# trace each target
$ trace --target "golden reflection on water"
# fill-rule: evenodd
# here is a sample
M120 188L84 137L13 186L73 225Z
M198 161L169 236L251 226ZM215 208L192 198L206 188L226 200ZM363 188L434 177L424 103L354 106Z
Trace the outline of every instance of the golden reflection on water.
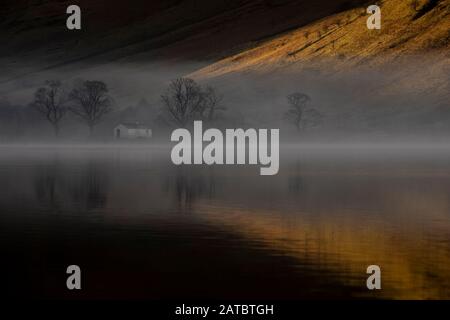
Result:
M290 161L284 157L279 175L268 178L258 176L257 170L246 167L173 167L149 151L137 155L126 151L114 152L54 153L3 153L0 157L0 177L9 187L1 193L0 201L5 209L2 215L9 213L14 217L24 213L22 204L29 204L34 220L46 215L52 220L64 214L82 219L97 219L125 228L136 224L145 230L157 220L166 227L175 224L211 229L215 232L221 227L230 235L237 234L248 242L243 245L259 246L269 254L285 255L294 259L299 272L308 267L306 274L313 269L333 285L335 281L350 288L362 288L354 292L355 297L406 299L450 299L450 154L436 155L422 151L414 155L390 156L385 151L375 152L377 159L357 149L351 157L345 151L345 156L321 154L315 158L292 156ZM373 264L381 266L382 275L382 290L372 291L366 290L366 267ZM254 265L243 257L238 263Z
M381 266L382 276L382 290L375 292L367 290L367 297L402 299L450 299L450 228L448 199L437 194L400 194L388 193L384 202L392 211L386 219L371 219L372 211L365 214L360 211L347 210L338 212L331 207L317 216L299 212L294 208L281 212L276 210L221 206L217 204L200 204L196 210L205 219L212 223L224 226L252 241L257 240L265 246L297 259L301 263L308 263L316 266L318 273L327 271L327 276L332 274L335 279L344 285L357 286L365 286L367 266L374 264Z

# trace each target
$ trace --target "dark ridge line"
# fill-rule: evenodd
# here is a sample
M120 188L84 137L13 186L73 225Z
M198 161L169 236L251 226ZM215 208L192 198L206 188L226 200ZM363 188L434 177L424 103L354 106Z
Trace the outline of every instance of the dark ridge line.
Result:
M145 43L147 39L144 38L126 43L122 45L116 46L109 49L107 48L101 51L91 53L81 57L75 58L32 71L18 75L0 82L0 84L5 84L23 77L76 63L88 59L110 52ZM173 33L182 33L185 28L195 28L195 26L208 21L216 19L216 17L211 17L194 21L186 25L182 25L176 26L162 33L155 35L155 42L161 41L162 43L148 50L140 50L124 57L126 57L153 50L165 47L168 44L176 43L184 38L182 34L175 35L175 41L171 42L168 40L157 38L163 38ZM276 36L286 34L299 28L307 25L315 21L323 19L327 17L353 9L362 7L362 5L371 2L367 0L357 4L350 1L347 7L350 8L338 8L327 15L321 18L312 19L297 25L280 30L248 42L253 42L258 43L269 40ZM240 8L233 7L222 13L219 15L229 14ZM103 63L109 63L122 58L123 57L117 57ZM246 4L241 7L249 7L249 4ZM331 33L331 32L325 35L324 37Z

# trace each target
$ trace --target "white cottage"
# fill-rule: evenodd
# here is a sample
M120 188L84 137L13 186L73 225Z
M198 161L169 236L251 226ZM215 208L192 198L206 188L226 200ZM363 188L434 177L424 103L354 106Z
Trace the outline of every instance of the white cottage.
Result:
M114 137L117 139L139 139L137 138L147 139L152 137L152 130L146 126L142 124L135 122L137 123L122 123L118 125L114 128Z

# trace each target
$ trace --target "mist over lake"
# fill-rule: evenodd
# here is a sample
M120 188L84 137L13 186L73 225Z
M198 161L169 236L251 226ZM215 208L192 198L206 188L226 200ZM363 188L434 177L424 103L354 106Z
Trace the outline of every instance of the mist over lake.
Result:
M243 0L76 0L8 0L0 5L0 271L3 302L17 311L29 311L35 318L40 308L59 316L95 317L89 307L99 308L102 319L122 306L127 319L141 307L150 319L251 318L301 319L309 307L316 317L327 311L337 318L338 310L363 316L386 315L378 300L431 300L450 299L450 0ZM416 316L423 302L401 305ZM343 300L377 300L350 304ZM427 315L437 312L433 303ZM302 300L322 300L318 304Z
M426 299L449 298L450 244L450 152L443 146L337 146L333 147L307 146L282 146L279 175L270 177L260 176L255 166L175 166L169 160L169 147L119 146L32 147L0 146L0 180L4 186L0 198L1 244L2 260L12 262L0 265L11 297L67 298L75 294L65 289L65 267L76 262L84 271L83 290L74 295L86 298L168 298L193 297L294 299L299 298L385 298ZM383 291L365 290L366 267L372 264L382 265Z

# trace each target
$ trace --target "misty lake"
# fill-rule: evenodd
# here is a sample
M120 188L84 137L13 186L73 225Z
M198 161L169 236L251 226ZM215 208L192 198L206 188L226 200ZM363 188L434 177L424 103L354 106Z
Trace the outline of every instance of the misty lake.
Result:
M422 148L288 147L281 150L279 174L274 176L260 176L258 166L174 166L170 160L170 148L138 146L114 146L32 147L0 146L0 235L2 294L10 298L200 298L296 299L303 298L430 298L450 298L450 151L445 148ZM82 291L66 290L66 268L74 263L82 269ZM381 266L382 290L369 291L366 287L366 268L373 264Z

